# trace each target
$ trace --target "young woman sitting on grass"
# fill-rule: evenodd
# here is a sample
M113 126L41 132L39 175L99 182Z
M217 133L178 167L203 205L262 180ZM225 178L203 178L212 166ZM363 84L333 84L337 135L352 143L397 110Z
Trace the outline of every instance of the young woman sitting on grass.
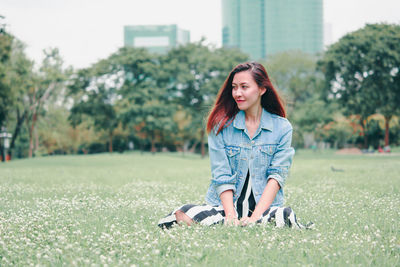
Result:
M206 197L207 204L201 205L186 204L176 209L164 218L160 220L158 225L163 228L168 228L176 223L184 223L190 225L196 222L205 225L210 225L220 223L245 226L251 224L275 221L277 227L281 227L285 225L298 228L306 228L297 222L295 214L290 207L283 207L284 199L283 189L294 154L294 150L291 146L292 132L292 127L289 121L285 118L286 114L280 97L270 81L265 69L261 64L253 62L238 65L230 73L220 90L215 103L210 113L207 124L209 153L211 164L212 179Z

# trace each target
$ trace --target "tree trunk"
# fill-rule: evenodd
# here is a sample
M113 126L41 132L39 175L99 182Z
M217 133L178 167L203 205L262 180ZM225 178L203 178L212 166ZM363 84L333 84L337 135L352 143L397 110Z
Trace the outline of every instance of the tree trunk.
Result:
M5 156L6 156L4 152L5 152L2 146L3 145L0 145L1 159L2 162L5 162L6 160Z
M364 119L362 116L360 119L360 124L362 128L363 131L364 143L363 147L366 149L368 149L368 141L367 130L367 126L365 122L364 124Z
M152 134L151 139L151 151L154 155L156 151L155 142L155 136L156 135Z
M190 153L194 153L197 146L199 142L197 141L196 141L189 150Z
M203 128L201 131L201 155L203 159L205 156L205 143L204 141L205 131Z
M112 143L113 139L113 135L112 130L109 134L109 153L112 153L113 151L113 145Z
M34 114L33 113L32 121L31 125L28 127L29 131L29 150L28 157L31 158L32 158L33 154L33 133L35 126L36 121L37 119L37 115L36 110Z
M39 139L38 135L37 130L34 130L35 143L34 144L34 153L35 155L38 150L39 146Z
M384 116L385 120L385 146L389 146L389 123L391 119L391 116Z
M8 151L8 154L11 159L12 155L12 149L14 148L16 139L19 135L23 123L25 119L27 114L27 110L25 110L21 117L20 114L20 112L18 108L17 109L17 121L12 138L10 143L10 147Z

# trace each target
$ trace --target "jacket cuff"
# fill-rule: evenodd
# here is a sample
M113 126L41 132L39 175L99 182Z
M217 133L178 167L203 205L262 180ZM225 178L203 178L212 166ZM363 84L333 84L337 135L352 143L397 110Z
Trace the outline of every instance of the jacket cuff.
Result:
M285 179L283 179L281 175L277 174L272 174L267 178L267 182L268 184L268 180L271 179L275 179L278 183L279 184L281 189L282 189L285 183Z
M218 186L217 185L216 189L218 196L225 191L229 190L233 190L234 193L235 191L235 186L232 184L223 184Z

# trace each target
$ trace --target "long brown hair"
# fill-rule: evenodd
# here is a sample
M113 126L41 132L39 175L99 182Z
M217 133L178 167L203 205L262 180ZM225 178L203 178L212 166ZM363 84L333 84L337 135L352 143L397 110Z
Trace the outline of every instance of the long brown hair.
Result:
M259 87L266 88L266 92L261 96L261 106L269 112L278 115L282 117L286 117L286 113L281 99L271 82L265 69L262 65L256 62L247 62L238 65L232 70L219 91L214 105L208 118L207 125L207 132L210 133L218 124L217 134L233 120L231 120L239 111L237 105L232 95L232 83L235 74L240 72L247 71L251 73L253 78Z

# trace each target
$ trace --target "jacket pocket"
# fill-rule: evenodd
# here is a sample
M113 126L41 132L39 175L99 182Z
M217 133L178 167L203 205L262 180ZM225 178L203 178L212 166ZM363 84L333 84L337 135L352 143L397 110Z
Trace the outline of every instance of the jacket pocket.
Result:
M276 145L261 145L260 148L261 152L262 152L270 156L271 156L275 153L276 147Z
M260 158L259 156L261 166L269 166L271 162L273 157L276 150L276 146L278 145L261 145L260 148Z
M240 158L240 147L236 146L226 146L225 149L226 154L229 161L230 166L232 171L232 173L235 173L237 171L239 158Z

